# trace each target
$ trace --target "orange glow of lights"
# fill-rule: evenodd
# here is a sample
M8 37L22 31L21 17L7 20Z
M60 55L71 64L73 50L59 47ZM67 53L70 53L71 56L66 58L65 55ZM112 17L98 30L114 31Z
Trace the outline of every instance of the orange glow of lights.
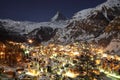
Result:
M101 49L100 49L96 52L98 53L102 53L105 52Z
M22 72L23 71L18 71L18 74L21 74Z
M30 69L29 72L25 73L28 75L34 76L38 76L40 74L39 71L32 69Z
M100 64L101 62L101 60L96 60L96 64Z
M37 53L32 53L32 57L33 55L35 58L36 54Z
M67 76L71 78L75 78L80 75L78 74L80 73L76 73L74 72L69 71L65 73L65 76Z
M105 54L102 54L102 57L107 57L109 55Z
M73 55L79 55L79 52L73 52Z
M4 52L0 52L0 55L4 55Z
M115 59L120 61L120 57L115 55Z
M21 60L21 58L17 58L17 62L20 62Z
M93 70L94 73L98 75L100 74L99 70Z
M29 43L33 43L33 40L29 39L28 40Z
M25 49L25 46L23 45L19 46L24 49Z

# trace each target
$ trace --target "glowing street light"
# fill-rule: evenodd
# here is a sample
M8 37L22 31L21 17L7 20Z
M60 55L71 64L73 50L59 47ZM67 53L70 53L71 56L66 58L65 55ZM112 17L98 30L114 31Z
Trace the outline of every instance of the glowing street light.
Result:
M33 40L32 39L28 39L29 44L30 43L33 43Z

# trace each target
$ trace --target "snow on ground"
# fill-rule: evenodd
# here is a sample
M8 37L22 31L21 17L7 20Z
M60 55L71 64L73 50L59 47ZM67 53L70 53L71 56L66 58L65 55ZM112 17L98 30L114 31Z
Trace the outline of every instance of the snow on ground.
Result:
M90 9L86 9L81 11L77 13L73 16L73 19L77 20L78 18L78 20L81 19L85 19L90 16L88 15L91 15L93 10L93 8L88 8Z
M120 0L107 0L106 2L102 4L97 6L96 9L101 10L104 5L108 10L109 8L113 9L113 7L120 7Z

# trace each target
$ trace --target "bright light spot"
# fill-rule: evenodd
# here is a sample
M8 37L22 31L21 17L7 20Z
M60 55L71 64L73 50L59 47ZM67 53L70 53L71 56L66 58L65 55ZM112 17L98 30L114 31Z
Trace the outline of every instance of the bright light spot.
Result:
M100 64L101 62L101 60L96 60L96 64Z
M102 57L107 57L107 54L102 54Z
M76 78L79 74L80 73L76 73L69 71L67 72L66 72L65 76L72 78Z
M97 80L95 77L93 80Z
M53 47L53 51L57 50L57 49Z
M120 57L119 56L115 56L115 59L120 61Z
M23 45L19 46L23 49L27 48Z
M33 40L29 39L28 40L29 43L33 43Z
M29 54L29 51L27 50L26 49L25 54Z
M32 56L35 57L36 55L36 53L32 53Z
M73 52L74 55L79 55L79 52Z
M98 75L100 74L99 70L93 70L94 73Z
M0 52L0 55L3 55L4 53L5 52Z
M40 74L39 71L35 70L31 70L28 72L26 72L27 75L34 76L38 76Z
M18 71L18 74L21 74L22 72L23 71Z

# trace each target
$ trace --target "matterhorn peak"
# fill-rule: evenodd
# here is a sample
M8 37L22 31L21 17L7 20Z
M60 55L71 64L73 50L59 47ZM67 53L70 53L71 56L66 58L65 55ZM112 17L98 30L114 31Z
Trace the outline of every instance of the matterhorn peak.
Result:
M63 14L58 11L57 12L51 20L52 21L62 21L67 19Z

